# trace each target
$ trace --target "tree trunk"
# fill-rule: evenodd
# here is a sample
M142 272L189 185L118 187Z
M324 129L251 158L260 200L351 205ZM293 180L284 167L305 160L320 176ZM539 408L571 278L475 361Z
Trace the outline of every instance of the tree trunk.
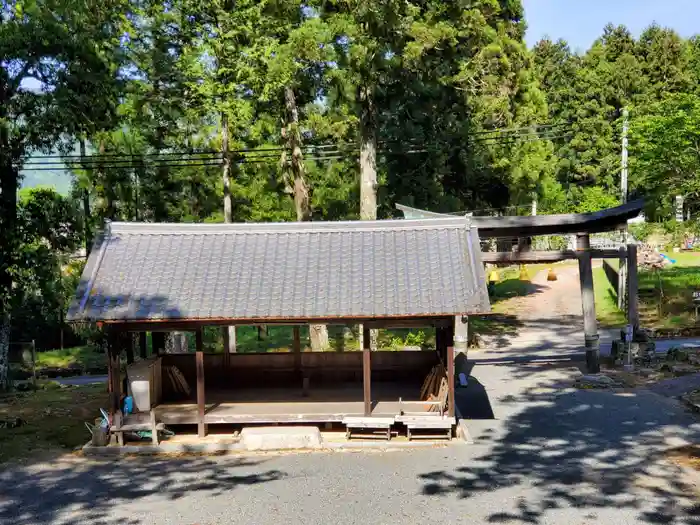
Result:
M14 156L9 131L6 124L8 116L5 111L4 104L6 89L5 85L0 84L0 391L8 390L9 386L9 350L11 323L11 301L13 290L12 267L17 249L17 207L18 173L16 168L13 164Z
M223 160L222 165L223 194L224 208L224 219L225 223L232 223L232 202L230 190L230 179L231 161L229 147L229 137L228 118L225 112L221 113L221 136ZM224 352L232 353L236 353L236 326L224 326L222 329L222 335L224 346Z
M359 95L361 107L360 130L360 216L362 220L377 220L377 199L376 195L377 187L376 158L376 109L374 105L372 90L366 86L361 86Z
M301 134L299 128L298 110L293 89L287 86L284 91L287 116L286 135L288 148L291 152L292 185L297 221L311 221L310 189L305 177L302 151L301 146ZM326 325L310 325L310 339L312 351L322 351L329 347L328 329Z
M359 87L359 97L361 108L360 117L360 220L377 220L377 182L376 159L377 130L376 111L373 96L373 89L365 84ZM378 330L373 328L370 332L370 349L374 351L378 345ZM360 327L360 334L362 334L362 327Z
M286 129L287 141L287 145L291 152L292 187L296 213L297 221L311 221L310 193L308 184L305 178L302 149L301 151L301 136L298 121L298 111L293 90L289 86L285 90L285 101L288 118Z
M4 313L0 311L0 392L9 390L9 355L10 333L11 324L9 312Z

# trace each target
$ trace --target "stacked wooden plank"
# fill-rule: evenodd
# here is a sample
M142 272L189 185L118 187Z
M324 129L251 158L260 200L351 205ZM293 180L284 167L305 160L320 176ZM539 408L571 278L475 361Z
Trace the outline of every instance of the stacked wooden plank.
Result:
M423 401L443 401L443 407L447 400L448 388L447 371L445 367L441 362L434 366L426 377L420 392L420 399ZM439 412L441 409L441 405L431 404L426 406L429 412Z
M169 379L174 390L178 393L187 396L191 396L191 389L183 375L181 371L175 366L170 365L164 367L166 375Z
M438 395L440 384L440 379L446 376L446 369L442 363L439 363L434 366L426 377L420 392L420 400L428 400L430 395Z

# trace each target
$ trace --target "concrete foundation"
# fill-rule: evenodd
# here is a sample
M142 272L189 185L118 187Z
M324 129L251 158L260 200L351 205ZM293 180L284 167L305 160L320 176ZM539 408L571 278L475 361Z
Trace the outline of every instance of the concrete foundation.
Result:
M318 427L307 426L291 427L279 426L277 427L247 427L242 430L240 436L240 443L242 448L249 451L284 450L321 448L322 444L322 440L321 433Z

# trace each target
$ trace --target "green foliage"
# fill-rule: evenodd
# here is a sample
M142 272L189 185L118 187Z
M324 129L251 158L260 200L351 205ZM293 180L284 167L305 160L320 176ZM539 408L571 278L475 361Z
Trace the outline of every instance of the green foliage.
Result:
M52 189L35 188L21 191L17 208L19 244L20 249L15 255L16 264L12 273L14 285L11 305L14 319L11 336L15 340L36 340L39 347L57 343L58 333L63 323L63 315L74 292L83 263L70 263L69 258L81 242L81 218L79 210L73 201L58 194Z
M393 335L391 332L387 332L388 337L389 335L388 349L393 350L401 350L405 347L420 347L422 348L426 346L428 342L427 337L424 331L420 330L421 331L408 331L404 334L398 333Z
M634 238L642 242L646 242L652 234L653 235L657 230L658 226L656 223L646 222L641 223L628 225L628 229Z
M683 39L670 30L652 26L636 38L623 26L605 26L599 39L584 54L573 53L565 41L542 40L529 52L524 42L525 20L520 0L327 2L318 0L206 0L111 0L76 4L67 0L4 1L0 34L0 276L0 324L12 308L14 338L57 327L81 268L68 261L86 231L95 232L106 219L132 221L223 222L223 169L219 164L226 137L231 157L230 188L233 221L285 221L297 218L287 145L290 134L301 139L312 220L355 219L359 217L358 140L376 134L379 216L393 216L396 201L438 211L481 209L528 213L534 199L540 213L592 212L619 204L621 109L630 107L630 187L651 202L648 216L655 221L672 217L674 195L684 195L692 216L700 212L699 159L700 127L700 39ZM88 153L109 156L88 166L72 163L73 193L62 198L46 188L17 194L18 171L29 156L52 148L75 155L75 143L85 139ZM527 286L517 281L501 285L503 293L527 293ZM299 123L292 123L284 94L293 93ZM699 229L694 222L670 233L674 240ZM92 326L77 330L87 339L97 337ZM400 334L392 344L410 345L409 335ZM649 236L644 224L635 228L639 239ZM27 89L29 80L42 89Z
M697 175L700 171L700 101L695 94L669 94L662 100L649 106L646 111L638 113L632 124L632 145L634 182L637 187L658 201L665 201L670 204L677 194L686 197L686 206L695 211L700 210L700 180Z

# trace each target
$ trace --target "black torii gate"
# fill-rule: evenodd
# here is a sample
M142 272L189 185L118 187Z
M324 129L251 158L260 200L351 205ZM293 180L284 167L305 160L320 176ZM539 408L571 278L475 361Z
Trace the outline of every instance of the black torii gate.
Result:
M597 329L592 270L592 258L615 258L626 259L628 270L628 321L634 333L639 328L637 258L637 245L630 244L617 250L590 249L590 234L625 229L628 220L639 215L645 202L640 199L611 208L595 212L531 216L470 216L471 225L477 227L480 239L504 237L517 238L557 234L575 234L577 239L576 250L532 251L529 246L519 246L516 250L505 252L484 252L481 259L486 263L522 263L553 262L570 259L578 259L584 327L584 338L587 368L591 372L598 372L600 368L599 336ZM426 219L444 217L448 214L427 211L398 204L396 208L402 212L407 219ZM460 338L460 323L456 323L455 346L461 343L466 346L466 337Z

